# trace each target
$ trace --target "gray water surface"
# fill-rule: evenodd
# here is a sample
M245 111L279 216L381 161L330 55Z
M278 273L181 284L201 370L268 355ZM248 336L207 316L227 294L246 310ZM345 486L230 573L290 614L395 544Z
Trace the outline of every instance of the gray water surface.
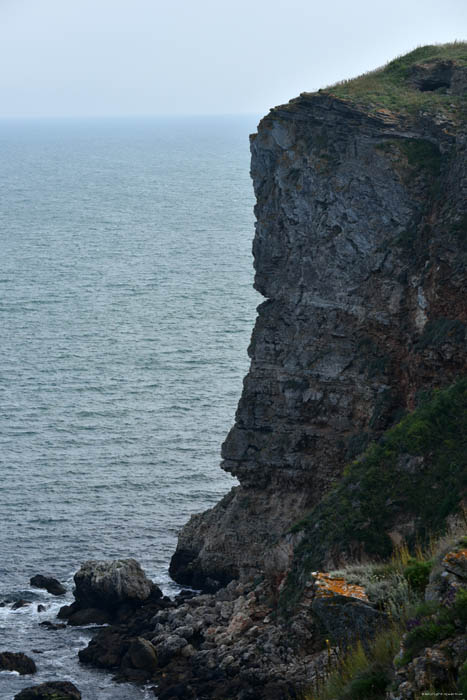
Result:
M39 620L52 618L58 604L47 593L28 588L29 576L47 571L68 583L83 559L133 556L167 592L175 590L166 572L180 526L193 514L211 506L236 482L219 469L220 446L230 428L248 364L247 350L259 297L252 288L253 195L249 177L248 133L255 130L255 117L170 119L0 121L0 557L0 599L30 596L36 604L16 612L0 607L0 650L31 652L40 674L28 679L0 672L0 699L5 700L27 685L55 678L73 679L87 698L144 698L145 690L109 685L109 676L78 667L75 651L90 638L86 630L47 631L37 625ZM45 613L35 613L37 600L53 606Z

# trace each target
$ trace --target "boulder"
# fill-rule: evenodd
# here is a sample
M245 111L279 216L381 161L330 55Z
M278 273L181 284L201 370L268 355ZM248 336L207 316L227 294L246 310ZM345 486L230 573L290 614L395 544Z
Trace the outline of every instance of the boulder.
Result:
M12 606L12 610L16 610L23 607L27 606L31 604L30 601L25 600L23 599L19 599L21 600L17 600Z
M317 572L312 575L314 582L314 596L312 604L312 611L324 626L331 639L339 645L346 645L357 639L369 640L386 617L383 613L372 607L364 590L361 586L349 584L342 578L333 578L325 574Z
M138 637L131 642L128 652L126 656L126 661L130 661L133 668L140 669L152 674L157 669L158 665L157 655L155 647L151 643L151 642L141 637Z
M36 665L34 661L23 653L4 652L0 652L0 670L7 671L16 671L21 675L34 674L37 670Z
M54 682L48 682L37 686L26 688L16 695L13 700L81 700L81 693L73 683L64 681L56 681Z
M136 606L141 604L151 597L162 597L161 591L151 580L147 578L139 563L132 558L112 561L99 561L91 560L84 563L74 577L76 587L74 594L80 608L99 608L113 611L123 603L130 603Z
M66 589L58 580L54 578L49 576L44 576L39 574L34 576L30 579L30 584L31 586L47 590L51 594L57 596L62 595L66 593Z
M82 649L78 652L79 660L83 663L88 663L101 668L113 669L119 667L130 646L130 641L125 633L115 627L106 627L99 631L97 635L91 640L86 648Z

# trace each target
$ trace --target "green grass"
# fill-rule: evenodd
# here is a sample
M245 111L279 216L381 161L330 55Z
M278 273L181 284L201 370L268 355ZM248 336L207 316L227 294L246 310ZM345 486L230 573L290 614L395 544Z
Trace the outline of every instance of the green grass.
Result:
M393 60L383 67L351 80L346 80L324 89L320 92L331 94L341 99L362 105L371 112L382 108L392 111L402 111L408 114L417 112L422 109L426 110L447 111L452 113L454 109L465 103L465 98L444 94L440 92L422 92L416 88L411 86L409 81L411 68L415 63L428 62L438 59L451 60L463 66L467 66L467 42L455 42L442 45L431 45L420 47L409 53Z
M291 529L295 532L303 531L303 538L296 549L293 566L280 600L282 607L293 606L300 597L310 571L319 569L330 555L335 559L355 559L355 552L364 553L370 558L384 560L391 556L393 545L388 533L398 527L401 521L413 521L413 532L408 536L408 543L412 548L443 532L447 518L459 512L462 499L467 490L467 378L463 378L447 389L434 391L426 401L385 434L380 443L371 445L362 457L348 466L339 482L309 514Z
M304 694L303 700L365 700L375 700L385 696L385 691L391 679L390 672L393 658L398 651L403 630L400 626L392 625L380 631L372 641L371 649L366 648L359 642L343 656L339 660L335 668L323 682L316 685Z

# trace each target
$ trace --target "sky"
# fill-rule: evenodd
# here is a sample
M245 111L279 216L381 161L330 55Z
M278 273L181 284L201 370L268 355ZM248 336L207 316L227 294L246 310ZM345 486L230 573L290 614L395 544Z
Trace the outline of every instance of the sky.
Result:
M310 0L0 0L0 117L177 115L202 114L261 114L305 91L313 91L344 78L354 77L420 45L467 39L467 0Z

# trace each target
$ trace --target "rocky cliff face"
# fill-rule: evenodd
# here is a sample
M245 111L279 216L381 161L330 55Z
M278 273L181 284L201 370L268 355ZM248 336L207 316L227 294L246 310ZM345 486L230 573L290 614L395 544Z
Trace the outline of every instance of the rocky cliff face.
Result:
M304 94L267 114L251 139L252 175L256 196L256 232L253 247L256 275L254 287L264 295L249 349L251 364L233 426L223 446L223 468L238 477L240 484L212 510L192 518L182 532L170 572L180 582L210 588L234 578L250 578L262 572L280 574L287 566L299 535L284 535L293 523L314 507L342 473L344 466L408 410L415 408L421 391L448 384L467 368L466 324L467 208L467 57L436 57L422 48L368 78L314 94ZM364 86L372 80L387 97L387 85L392 85L389 103Z

